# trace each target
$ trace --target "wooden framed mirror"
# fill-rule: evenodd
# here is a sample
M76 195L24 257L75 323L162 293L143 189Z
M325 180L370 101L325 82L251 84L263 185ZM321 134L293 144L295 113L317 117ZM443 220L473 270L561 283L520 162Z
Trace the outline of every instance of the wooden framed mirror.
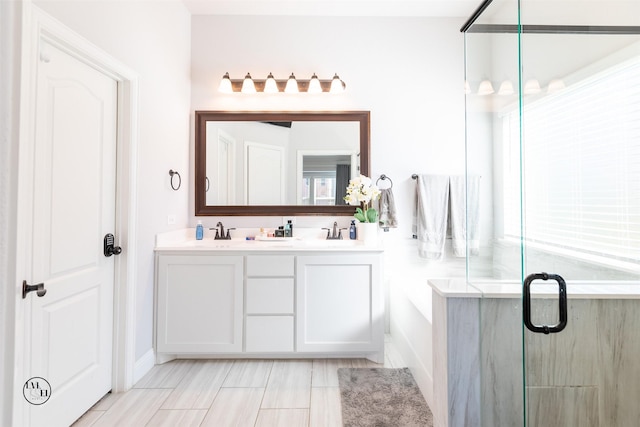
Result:
M361 174L369 176L370 164L370 111L310 112L251 112L195 111L195 215L200 216L248 216L353 215L355 207L344 204L342 197L350 178Z

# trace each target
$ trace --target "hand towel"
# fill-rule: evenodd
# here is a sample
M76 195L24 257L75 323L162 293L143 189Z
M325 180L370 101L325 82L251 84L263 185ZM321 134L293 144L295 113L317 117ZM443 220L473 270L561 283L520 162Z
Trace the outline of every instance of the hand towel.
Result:
M379 214L379 228L397 228L397 215L395 202L393 193L391 188L380 189L380 197L377 201L377 207Z
M465 183L465 176L450 176L450 190L452 246L454 255L458 257L465 257L467 254L467 245L469 255L478 255L479 251L478 229L479 219L479 200L480 176L468 176Z
M437 175L419 175L417 179L417 184L415 226L418 242L418 253L420 257L438 260L443 257L446 236L447 224L447 215L449 200L449 177Z

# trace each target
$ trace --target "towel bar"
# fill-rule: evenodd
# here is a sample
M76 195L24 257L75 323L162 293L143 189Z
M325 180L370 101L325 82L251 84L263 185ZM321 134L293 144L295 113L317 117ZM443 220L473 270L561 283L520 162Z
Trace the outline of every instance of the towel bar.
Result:
M412 179L417 180L418 176L418 174L412 174ZM481 175L480 178L482 178Z
M389 180L390 184L390 187L388 188L393 188L393 182L390 177L386 176L385 174L381 174L379 178L377 179L376 184L377 185L380 180Z

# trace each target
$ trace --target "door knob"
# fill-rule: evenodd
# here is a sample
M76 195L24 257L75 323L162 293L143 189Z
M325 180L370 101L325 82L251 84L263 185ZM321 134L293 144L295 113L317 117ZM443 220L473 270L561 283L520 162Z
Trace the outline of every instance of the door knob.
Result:
M105 257L109 257L113 255L119 255L122 251L122 247L114 245L115 241L114 235L110 233L105 235L104 240L103 249L103 253Z
M47 292L45 288L44 287L44 283L40 283L36 285L28 285L26 280L23 280L22 289L22 298L25 299L28 293L33 292L31 291L36 291L38 297L43 297L46 293Z

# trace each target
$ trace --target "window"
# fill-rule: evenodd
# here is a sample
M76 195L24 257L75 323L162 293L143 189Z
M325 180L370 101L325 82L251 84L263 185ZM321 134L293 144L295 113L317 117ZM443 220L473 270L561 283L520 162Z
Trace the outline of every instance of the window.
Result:
M640 59L636 58L595 75L562 91L526 105L523 112L522 153L523 181L524 238L528 241L606 257L635 262L640 261ZM520 133L518 111L506 115L503 122L504 160L505 235L520 237L520 152L519 145Z
M305 172L303 179L303 204L316 205L335 205L336 189L336 178L335 171L329 172L316 171L314 172Z

